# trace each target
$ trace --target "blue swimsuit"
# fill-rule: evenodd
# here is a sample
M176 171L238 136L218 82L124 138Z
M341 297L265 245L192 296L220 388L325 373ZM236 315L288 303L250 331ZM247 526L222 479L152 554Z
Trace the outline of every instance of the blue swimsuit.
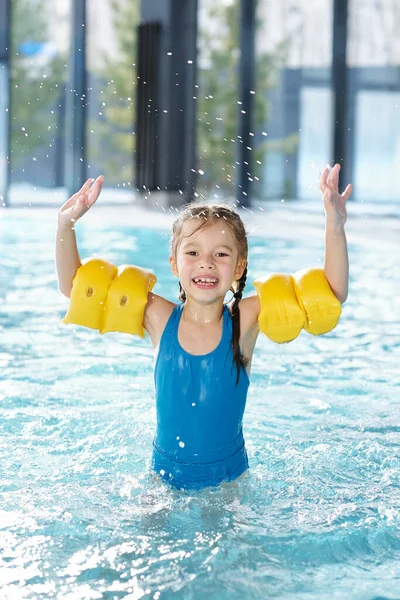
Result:
M246 370L241 368L239 381L236 387L237 369L234 362L231 342L232 334L232 320L228 307L224 305L222 335L219 345L210 353L198 356L187 353L178 342L178 330L183 308L183 303L174 309L161 337L154 373L156 394L157 430L153 445L153 469L164 479L176 488L199 489L235 479L249 467L242 431L242 420L246 402L249 380Z

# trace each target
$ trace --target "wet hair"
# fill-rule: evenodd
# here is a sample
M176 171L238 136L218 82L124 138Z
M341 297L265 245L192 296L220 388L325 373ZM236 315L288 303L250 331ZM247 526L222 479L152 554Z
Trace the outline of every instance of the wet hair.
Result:
M247 262L248 250L247 234L242 220L239 214L230 205L220 204L192 203L182 210L173 223L170 247L171 255L176 259L179 244L182 238L182 229L185 222L195 220L199 220L199 226L193 231L191 235L200 230L218 223L222 218L230 228L236 240L238 252L238 259L245 259ZM246 362L241 354L239 345L240 335L240 319L239 304L246 284L247 274L247 264L240 279L234 283L235 288L231 287L230 291L234 292L231 301L229 301L228 306L232 319L232 339L233 361L237 368L236 386L238 384L241 368L245 368ZM179 282L180 290L179 300L183 302L186 301L186 294Z

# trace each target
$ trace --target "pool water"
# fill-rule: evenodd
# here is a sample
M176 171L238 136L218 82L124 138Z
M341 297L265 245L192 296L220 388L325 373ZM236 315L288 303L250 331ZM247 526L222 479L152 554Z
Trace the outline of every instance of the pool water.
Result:
M0 488L0 582L2 598L113 599L270 599L299 600L400 598L400 474L399 357L400 333L398 301L394 288L395 256L383 248L359 244L350 245L351 276L350 293L338 328L318 339L303 332L293 343L279 347L261 336L255 350L244 428L251 469L237 482L194 493L175 491L158 480L150 470L151 445L155 427L152 348L149 341L118 334L101 335L83 328L61 325L68 301L58 293L53 258L54 214L39 219L3 210L0 221ZM168 230L102 226L87 219L78 228L81 257L99 255L118 264L131 263L152 268L159 278L155 291L174 301L178 295L177 282L168 269ZM252 236L248 282L271 271L293 271L306 266L321 266L324 239L293 240Z

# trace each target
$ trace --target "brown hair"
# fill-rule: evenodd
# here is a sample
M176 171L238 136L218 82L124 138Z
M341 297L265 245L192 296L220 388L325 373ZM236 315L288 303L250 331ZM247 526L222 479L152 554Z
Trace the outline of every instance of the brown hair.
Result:
M172 235L170 245L171 255L176 259L177 251L181 236L183 224L188 221L194 219L198 219L200 223L193 233L199 230L217 223L219 219L224 219L229 226L235 237L238 247L238 258L247 260L248 254L248 247L247 236L243 222L238 213L230 206L223 204L218 204L192 203L183 210L175 220L172 227ZM239 345L240 335L240 320L239 303L242 297L242 293L246 285L247 271L247 265L241 277L236 283L236 289L230 288L234 295L228 307L232 318L232 338L233 362L236 363L237 371L236 385L238 384L241 368L245 368L245 362L241 354ZM186 300L186 295L180 283L179 282L180 290L179 300L183 302Z

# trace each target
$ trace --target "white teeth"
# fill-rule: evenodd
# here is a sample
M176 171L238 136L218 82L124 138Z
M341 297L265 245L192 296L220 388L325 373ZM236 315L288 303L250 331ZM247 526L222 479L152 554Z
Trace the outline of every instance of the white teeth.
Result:
M194 279L195 283L203 282L201 283L217 283L218 281L219 280L208 278L196 278Z

